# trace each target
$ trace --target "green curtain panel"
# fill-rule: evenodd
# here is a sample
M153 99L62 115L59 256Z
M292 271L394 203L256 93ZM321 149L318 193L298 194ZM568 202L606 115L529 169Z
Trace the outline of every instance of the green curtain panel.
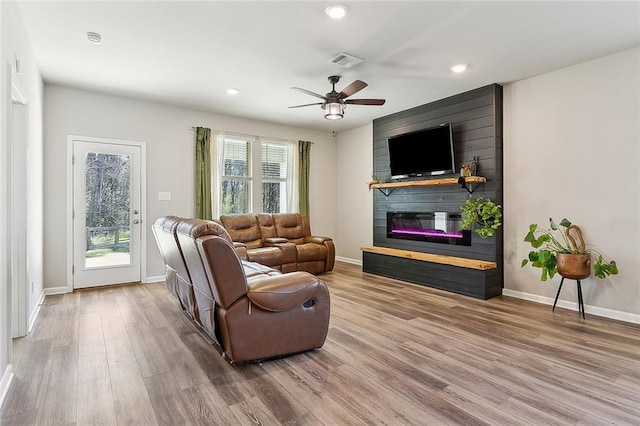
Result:
M195 161L195 202L196 206L195 217L203 219L212 219L211 169L210 141L211 137L211 128L196 127L196 134Z
M304 217L309 217L309 182L310 160L310 151L312 143L313 142L300 140L298 144L298 151L299 167L298 171L299 195L299 213Z

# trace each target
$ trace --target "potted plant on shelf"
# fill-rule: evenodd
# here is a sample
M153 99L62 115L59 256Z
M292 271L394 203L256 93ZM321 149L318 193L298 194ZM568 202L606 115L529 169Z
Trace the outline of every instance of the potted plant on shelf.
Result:
M380 182L379 178L375 172L374 171L371 175L371 180L368 184L369 188L370 191L372 185L377 184Z
M618 269L615 261L605 262L602 255L596 250L592 248L586 248L580 228L565 218L557 225L550 217L549 222L549 228L543 229L539 228L537 224L531 224L528 232L524 239L535 249L530 252L528 258L522 259L521 268L530 263L533 267L542 269L540 281L546 281L548 277L553 278L556 273L565 278L580 280L588 277L591 273L591 265L595 276L602 279L610 275L618 275Z
M484 239L493 236L495 232L501 225L502 214L500 205L496 204L488 198L484 197L477 197L475 198L468 198L460 208L464 215L462 226L465 229L473 229L477 235Z

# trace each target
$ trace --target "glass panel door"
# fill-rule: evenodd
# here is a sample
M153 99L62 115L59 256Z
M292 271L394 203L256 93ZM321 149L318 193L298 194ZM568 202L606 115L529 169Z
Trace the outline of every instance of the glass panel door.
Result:
M73 193L74 200L73 275L74 288L80 288L140 281L141 273L141 217L140 210L141 174L141 146L118 143L94 142L87 140L74 140Z

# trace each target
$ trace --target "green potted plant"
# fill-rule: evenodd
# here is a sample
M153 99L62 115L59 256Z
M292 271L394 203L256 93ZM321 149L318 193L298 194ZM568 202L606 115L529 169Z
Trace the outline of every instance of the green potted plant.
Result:
M374 171L371 175L371 180L372 181L368 182L369 189L371 189L371 185L378 184L380 181L378 176Z
M530 263L533 267L542 269L540 281L546 281L548 277L553 278L556 273L566 278L579 280L588 277L591 273L591 265L593 265L593 272L595 276L602 279L610 275L618 275L618 269L615 261L605 262L602 255L596 250L585 246L580 228L565 218L557 225L550 217L549 222L549 228L543 229L536 224L531 224L524 241L529 243L534 249L529 253L528 258L522 259L521 268ZM571 235L572 231L580 243Z
M496 204L488 198L484 197L477 197L475 198L468 198L460 208L464 215L462 226L465 229L473 229L477 235L484 239L493 236L495 232L501 225L502 214L500 205Z

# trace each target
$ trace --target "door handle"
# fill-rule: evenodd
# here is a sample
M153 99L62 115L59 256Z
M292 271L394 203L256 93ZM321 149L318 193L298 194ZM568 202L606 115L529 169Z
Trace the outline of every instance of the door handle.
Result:
M141 222L137 219L134 219L133 222L134 224L138 224Z
M138 210L134 210L133 212L134 214L138 214L140 212Z

